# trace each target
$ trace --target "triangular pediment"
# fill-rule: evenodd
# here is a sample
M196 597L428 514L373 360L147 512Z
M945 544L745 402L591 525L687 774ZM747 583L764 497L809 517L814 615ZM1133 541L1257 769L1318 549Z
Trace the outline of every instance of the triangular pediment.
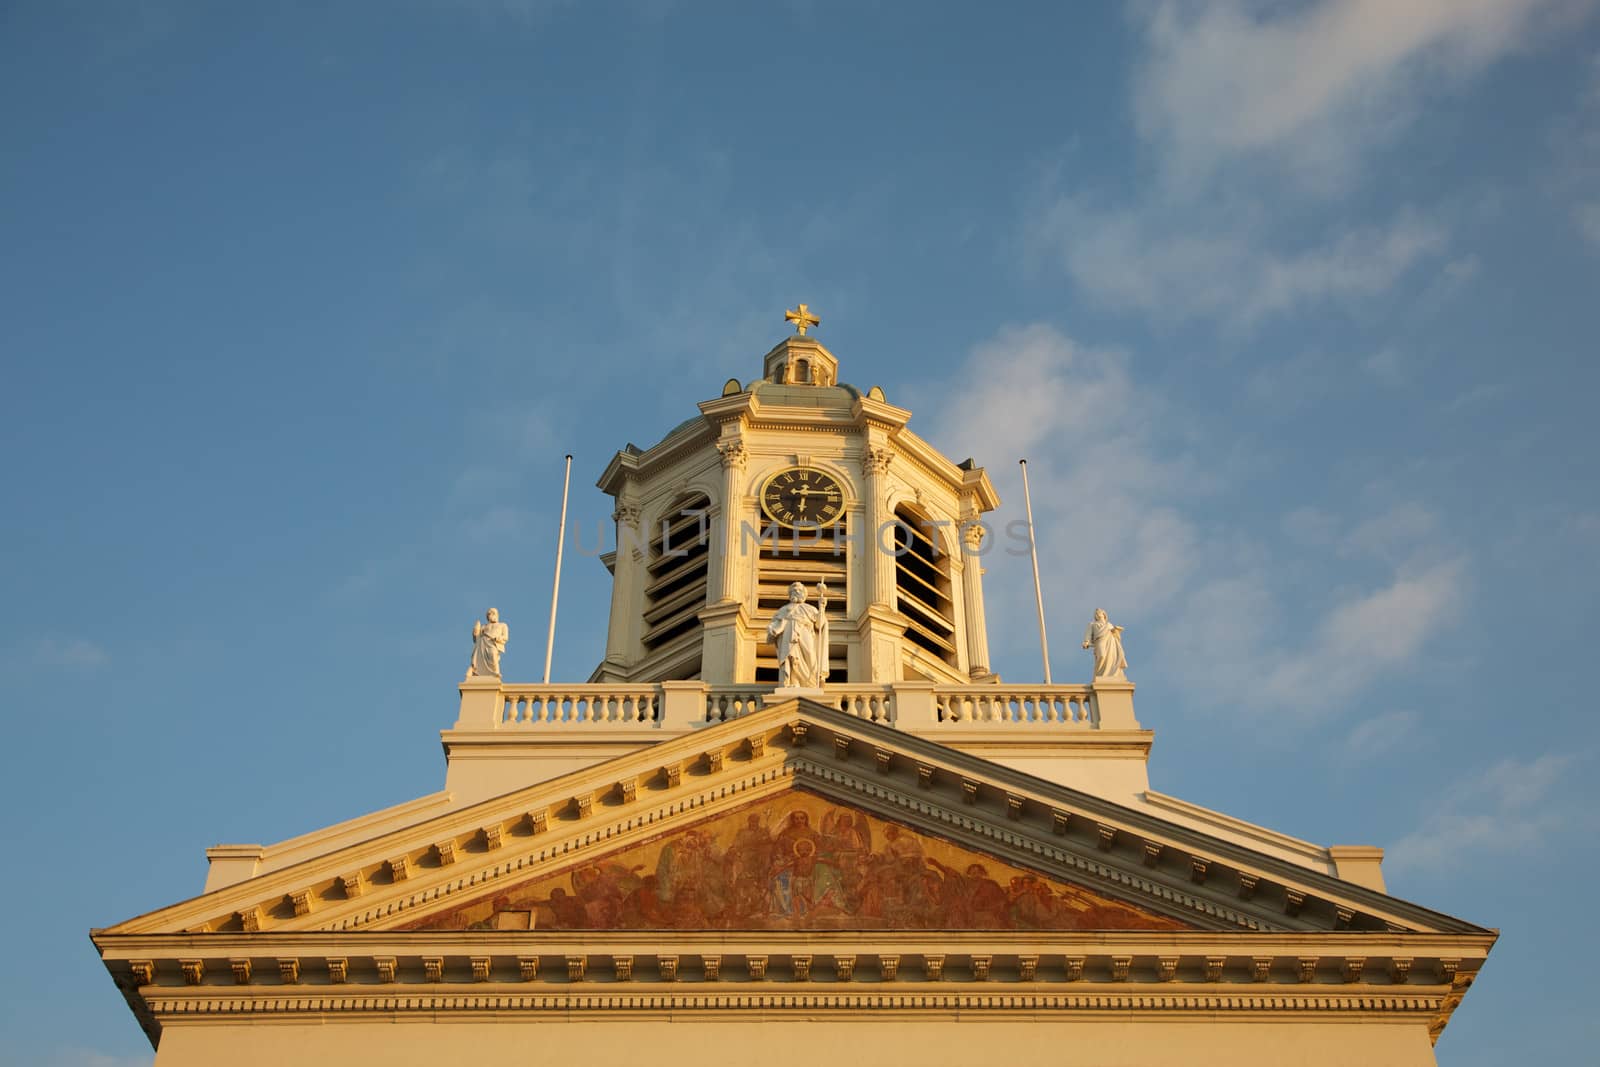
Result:
M1180 930L1194 927L955 842L810 790L790 788L707 818L663 824L659 832L633 844L485 891L393 928L403 930L893 930Z
M582 920L597 929L782 929L983 929L1290 931L1481 931L1475 926L1178 824L803 699L792 700L468 807L424 817L356 844L332 843L326 853L119 924L104 934L435 929L527 921L534 930L580 921L573 902L589 892ZM809 883L789 859L769 859L764 884L737 838L752 816L772 847L814 849ZM706 865L697 848L728 870L702 876L693 905L677 894L684 862ZM804 811L812 834L781 835L794 811ZM864 840L850 846L839 821L847 815ZM903 884L884 887L898 847Z

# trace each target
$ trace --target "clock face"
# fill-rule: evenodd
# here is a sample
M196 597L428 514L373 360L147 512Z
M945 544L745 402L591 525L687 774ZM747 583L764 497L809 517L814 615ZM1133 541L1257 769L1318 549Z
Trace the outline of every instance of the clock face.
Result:
M825 527L837 522L843 513L843 495L837 480L821 471L807 468L791 468L777 473L768 479L761 493L762 511L773 521L788 527Z

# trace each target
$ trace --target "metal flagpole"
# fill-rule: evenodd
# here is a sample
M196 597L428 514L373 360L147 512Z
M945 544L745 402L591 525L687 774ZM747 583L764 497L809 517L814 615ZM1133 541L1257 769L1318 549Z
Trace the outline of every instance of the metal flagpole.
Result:
M568 453L565 458L565 470L558 533L558 539L545 663L543 677L543 684L548 685L550 681L554 635L556 620L566 519L572 455Z
M1035 537L1027 470L1027 462L1024 458L1020 463L1024 488L1025 503L1034 580L1041 642L1041 651L1043 663L1044 683L1048 685L1052 684L1046 629Z

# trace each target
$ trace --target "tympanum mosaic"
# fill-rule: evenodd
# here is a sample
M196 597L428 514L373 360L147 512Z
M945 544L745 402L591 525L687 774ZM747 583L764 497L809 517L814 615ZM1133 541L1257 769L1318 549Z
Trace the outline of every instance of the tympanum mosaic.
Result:
M852 930L856 929L1093 930L1184 929L1185 925L950 843L805 792L792 791L556 873L531 880L414 921L406 929Z

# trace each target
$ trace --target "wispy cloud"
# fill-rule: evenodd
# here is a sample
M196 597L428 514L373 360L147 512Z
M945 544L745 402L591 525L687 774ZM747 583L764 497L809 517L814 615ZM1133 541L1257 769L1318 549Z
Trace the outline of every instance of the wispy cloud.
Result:
M1367 175L1366 163L1378 145L1393 141L1432 103L1503 57L1546 37L1551 26L1585 15L1593 0L1317 0L1292 6L1225 1L1206 5L1165 0L1133 9L1141 56L1129 91L1148 164L1141 179L1108 191L1058 181L1031 209L1025 225L1037 259L1058 262L1078 291L1102 306L1173 322L1208 320L1245 332L1275 318L1327 307L1355 307L1411 285L1411 308L1427 311L1465 286L1477 270L1470 253L1439 263L1453 244L1450 204L1356 214L1340 210ZM1392 382L1405 367L1380 353L1367 369ZM1586 229L1590 214L1580 205L1574 216Z
M1434 517L1421 504L1403 503L1355 523L1305 507L1285 517L1282 526L1333 564L1343 558L1380 571L1377 578L1318 604L1295 606L1304 622L1295 630L1283 625L1290 608L1274 590L1272 552L1248 526L1201 522L1187 505L1222 490L1226 478L1201 427L1166 434L1168 406L1152 388L1135 389L1126 354L1081 344L1045 325L1006 329L973 352L961 379L978 384L955 401L925 405L956 448L992 457L1029 457L1038 540L1054 627L1074 630L1099 605L1129 628L1131 670L1139 671L1139 650L1199 693L1215 693L1235 706L1282 711L1285 722L1310 721L1384 675L1405 665L1450 621L1468 586L1468 564L1437 544ZM1032 643L1023 621L1031 618L1031 584L1026 561L995 554L986 560L991 642ZM1021 488L1010 462L990 473L1017 515ZM1253 679L1242 694L1238 678Z
M1548 753L1529 760L1507 758L1481 774L1466 776L1444 799L1444 803L1415 830L1388 846L1386 864L1391 869L1444 871L1459 866L1484 853L1537 849L1550 835L1565 827L1581 808L1552 800L1552 795L1565 784L1569 773L1580 760L1573 753Z
M1397 574L1386 586L1345 600L1329 609L1307 644L1285 656L1260 678L1252 699L1284 707L1320 710L1352 695L1377 678L1411 660L1425 642L1441 628L1461 600L1465 575L1464 560L1454 560L1417 572Z
M15 669L51 669L84 671L102 668L111 662L110 652L101 644L90 639L53 634L17 645L5 652L0 661Z
M1396 755L1403 753L1416 735L1422 719L1418 712L1411 710L1397 710L1371 717L1355 725L1343 739L1339 754L1343 759L1354 762L1367 760L1387 754Z
M1343 535L1339 543L1339 553L1348 556L1365 556L1401 564L1411 557L1418 545L1426 541L1437 529L1437 520L1431 511L1414 501L1401 501L1383 512L1363 520Z
M1167 166L1181 175L1204 174L1230 158L1273 156L1315 186L1343 180L1368 147L1403 130L1439 82L1453 82L1520 48L1543 27L1592 6L1585 0L1330 0L1282 6L1226 2L1203 5L1168 1L1148 9L1142 26L1147 53L1137 78L1135 108L1141 134L1163 147Z
M1573 106L1566 112L1552 119L1546 135L1551 158L1545 170L1547 193L1568 204L1574 232L1595 251L1600 251L1600 51L1590 58Z
M1600 199L1578 203L1573 209L1573 216L1580 234L1598 249L1600 249Z
M1170 319L1215 318L1246 328L1269 318L1327 302L1367 298L1386 293L1395 282L1447 246L1445 228L1407 211L1380 225L1338 226L1292 248L1274 248L1263 227L1246 213L1224 217L1147 201L1112 209L1078 196L1065 196L1047 209L1036 235L1058 253L1068 275L1081 290L1104 305Z

